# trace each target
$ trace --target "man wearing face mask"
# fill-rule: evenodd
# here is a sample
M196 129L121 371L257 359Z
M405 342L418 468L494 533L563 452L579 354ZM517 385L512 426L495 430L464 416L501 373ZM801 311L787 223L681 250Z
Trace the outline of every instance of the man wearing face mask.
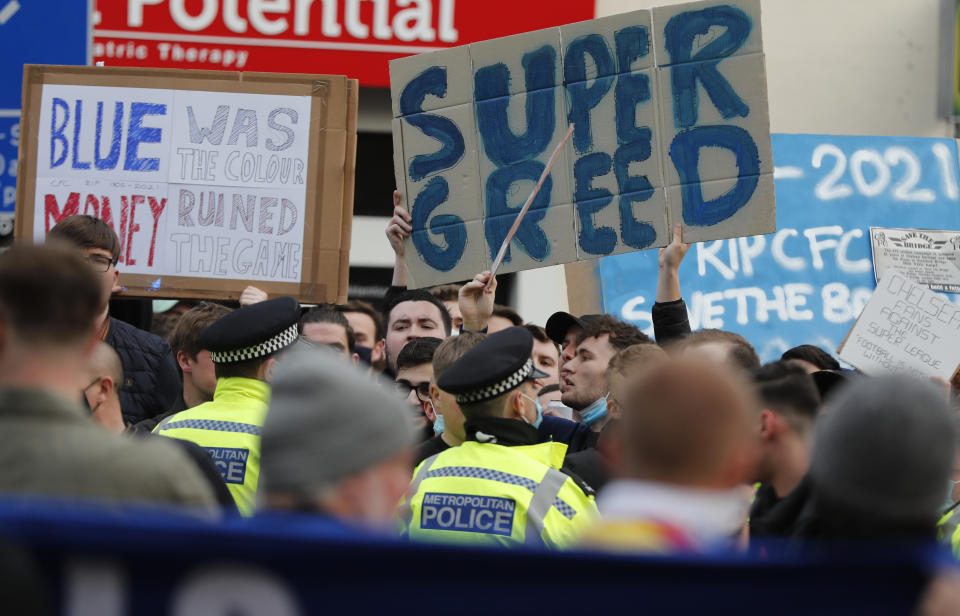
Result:
M400 512L405 531L414 540L507 546L536 545L558 548L577 540L582 529L593 523L597 510L594 501L574 479L560 472L567 446L561 442L538 443L542 410L537 400L533 380L546 376L535 368L530 357L534 337L523 327L512 327L488 336L451 365L438 380L439 389L453 394L464 415L466 442L426 459L417 468Z
M603 315L586 324L578 337L574 356L563 364L560 374L562 398L563 403L574 410L582 422L598 433L609 420L607 409L607 396L609 389L605 374L610 361L617 352L635 344L652 344L652 340L634 326L623 322L608 315Z

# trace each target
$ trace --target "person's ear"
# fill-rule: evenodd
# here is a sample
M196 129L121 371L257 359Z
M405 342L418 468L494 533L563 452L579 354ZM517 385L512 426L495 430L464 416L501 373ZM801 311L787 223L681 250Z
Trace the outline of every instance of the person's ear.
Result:
M431 423L435 422L437 418L436 409L433 403L432 399L428 398L428 400L421 402L421 406L424 414Z
M617 400L613 397L609 397L607 401L607 409L609 416L613 419L617 420L621 419L622 415L621 409L619 404Z
M192 369L189 362L189 357L186 352L181 350L177 352L176 356L176 360L181 369L182 373L191 373Z
M374 344L371 351L371 357L370 361L371 365L383 360L385 357L385 339L381 339Z
M276 357L270 357L261 365L257 375L258 379L269 383L272 379L274 368L276 364Z
M435 383L431 383L429 396L433 404L435 410L437 414L442 415L442 411L440 409L439 399L440 391L438 387Z
M104 400L110 397L110 396L116 389L116 384L110 376L101 377L99 391L98 395L102 394Z
M768 440L772 438L776 432L776 416L770 409L763 409L760 413L759 417L760 423L760 435L762 440Z
M353 366L358 368L360 359L359 354L355 353L352 354L352 358Z
M518 389L513 396L513 405L514 411L516 418L521 419L526 419L525 408L525 399L523 393Z
M119 272L114 265L113 274L113 286L111 290L112 293L116 293L122 291L122 287L118 283L119 276Z

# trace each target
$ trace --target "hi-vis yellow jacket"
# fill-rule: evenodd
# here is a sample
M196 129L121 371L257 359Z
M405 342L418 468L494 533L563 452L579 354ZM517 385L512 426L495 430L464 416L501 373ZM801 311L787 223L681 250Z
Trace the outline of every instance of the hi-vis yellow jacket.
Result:
M153 432L160 435L190 441L204 448L209 452L222 476L242 515L252 515L254 511L260 466L261 430L267 412L270 390L266 383L255 379L235 377L219 379L212 401L172 415L160 423Z
M400 514L404 533L414 540L490 545L543 545L553 548L564 547L576 541L584 529L596 521L598 515L593 496L586 495L573 479L559 471L567 448L565 444L555 442L510 447L497 444L468 441L425 460L416 468L408 494L412 495L401 504Z

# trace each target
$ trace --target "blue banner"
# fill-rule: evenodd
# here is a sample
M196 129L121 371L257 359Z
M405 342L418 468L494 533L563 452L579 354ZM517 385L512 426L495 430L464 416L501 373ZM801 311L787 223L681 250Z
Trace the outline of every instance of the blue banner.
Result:
M9 235L12 231L13 215L15 203L16 180L19 140L19 115L12 117L0 117L0 235Z
M591 614L601 606L607 611L683 614L724 614L911 614L933 571L943 564L943 552L926 546L867 553L845 547L835 552L766 549L751 555L726 554L649 557L535 550L473 549L409 543L385 537L371 537L320 517L276 514L215 522L193 519L180 513L130 509L0 503L0 536L21 546L34 560L54 614L81 616L164 615L289 616L311 614L529 614Z
M692 329L717 328L741 333L753 344L764 361L776 360L784 350L800 344L815 344L834 353L875 288L868 230L870 226L960 230L960 198L957 141L949 139L776 134L772 136L778 231L773 234L702 243L692 246L680 270L681 287L688 307ZM599 266L604 311L633 322L652 335L650 311L656 295L657 251L648 251L603 258Z
M25 64L83 65L89 63L91 38L90 25L91 10L89 0L48 0L40 1L0 0L0 84L4 84L0 91L0 235L8 235L12 230L15 195L23 69Z

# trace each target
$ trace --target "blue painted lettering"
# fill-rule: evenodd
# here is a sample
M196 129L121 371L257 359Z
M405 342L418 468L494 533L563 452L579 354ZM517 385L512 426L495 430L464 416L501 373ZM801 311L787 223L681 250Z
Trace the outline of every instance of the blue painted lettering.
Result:
M497 169L489 175L486 185L486 218L484 222L485 235L491 255L491 259L495 258L520 209L510 207L507 202L508 190L513 183L524 180L537 181L546 166L538 161L528 161L517 165ZM520 224L512 242L519 242L522 249L533 258L542 261L551 253L550 241L538 224L546 216L552 188L552 178L548 176ZM510 262L511 258L509 247L504 257L504 262Z
M678 172L681 184L683 219L689 225L714 225L732 216L749 201L758 183L759 157L756 144L746 130L734 126L703 126L682 131L675 136L670 148L670 156ZM739 172L735 186L722 195L708 202L704 202L698 168L700 150L705 147L723 147L734 153Z
M556 53L553 47L546 46L525 54L522 61L525 72L526 94L525 92L526 131L518 136L510 127L508 112L510 71L504 64L496 64L478 69L474 77L477 125L486 155L499 168L535 158L546 149L554 133L556 117L555 110L556 90L553 86L553 78L556 68Z
M53 98L51 115L50 168L61 166L66 160L69 148L69 143L67 137L63 134L69 121L70 112L68 104L62 98ZM62 149L58 157L56 154L58 143ZM59 110L62 114L62 122L58 123Z
M577 204L576 208L580 223L580 229L578 239L579 245L585 252L595 255L605 255L611 253L617 244L617 235L615 230L609 227L594 227L593 215L607 206L612 200L612 195L608 189L592 187L592 179L609 173L612 165L612 158L604 152L596 152L584 156L577 160L574 166L575 190L574 198Z
M564 80L568 93L568 122L575 125L573 142L577 152L586 152L592 149L593 143L590 119L590 110L600 102L613 85L615 68L613 57L603 37L597 34L592 34L577 38L568 47L564 57ZM588 82L587 67L587 56L593 60L598 77Z
M97 102L97 114L95 135L94 160L96 169L101 170L106 170L115 169L118 163L120 154L122 131L122 124L124 112L124 106L122 102L115 102L114 109L113 131L110 141L110 152L105 158L101 156L102 127L103 123L103 101Z
M159 169L159 157L141 158L137 155L140 143L161 143L161 129L153 127L146 127L142 125L143 117L149 115L166 115L168 107L164 104L157 104L134 102L131 106L130 119L128 129L124 170L129 171L155 171Z
M437 207L448 200L449 188L447 181L442 177L433 177L417 196L411 209L412 225L412 241L417 251L428 265L441 271L449 271L457 264L462 256L466 243L466 228L462 219L452 214L435 215L431 221L430 216ZM434 244L427 229L429 223L430 232L443 235L446 244L445 249Z
M713 103L725 119L737 116L746 117L750 110L717 69L718 63L741 47L746 40L752 28L752 21L748 15L738 8L730 6L718 6L696 11L680 13L669 20L664 28L664 43L673 65L671 72L674 118L677 128L687 128L697 123L698 96L697 79L701 82ZM724 28L724 32L696 52L692 53L695 38L706 35L714 25Z

